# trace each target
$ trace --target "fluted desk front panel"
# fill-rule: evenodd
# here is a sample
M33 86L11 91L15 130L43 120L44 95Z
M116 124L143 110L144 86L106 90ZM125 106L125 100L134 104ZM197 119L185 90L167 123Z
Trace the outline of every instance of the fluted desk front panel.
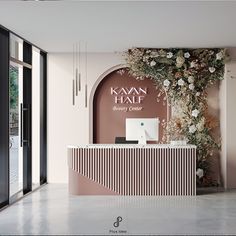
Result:
M99 145L92 145L85 147L74 147L68 148L68 159L69 171L74 172L73 176L70 175L69 181L76 182L76 187L80 188L80 182L72 179L76 177L76 173L99 185L104 189L106 189L111 193L122 195L176 195L196 195L196 181L195 177L196 161L196 150L195 146L188 145L183 147L179 146L155 145L140 147L127 147L127 145L115 147L116 146L110 146L103 147ZM85 192L81 191L77 194L86 194L86 189ZM71 185L70 189L72 194L74 192ZM92 194L92 184L89 189Z

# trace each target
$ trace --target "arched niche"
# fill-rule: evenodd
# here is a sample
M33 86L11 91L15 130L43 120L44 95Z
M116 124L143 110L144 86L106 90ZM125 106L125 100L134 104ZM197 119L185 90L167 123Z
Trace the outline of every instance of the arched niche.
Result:
M127 70L121 65L119 65L106 72L99 78L92 91L90 99L90 143L115 143L115 137L125 137L125 118L154 118L158 117L160 119L159 134L159 144L162 140L164 131L163 125L169 118L169 107L166 100L164 99L165 94L158 98L159 89L155 87L152 81L148 79L138 80L134 77L128 74ZM122 88L125 88L128 93L132 87L134 88L133 93L128 95L123 92ZM123 73L118 73L122 69ZM143 88L145 92L143 94L142 90ZM140 94L136 93L140 90ZM123 104L121 98L123 96Z

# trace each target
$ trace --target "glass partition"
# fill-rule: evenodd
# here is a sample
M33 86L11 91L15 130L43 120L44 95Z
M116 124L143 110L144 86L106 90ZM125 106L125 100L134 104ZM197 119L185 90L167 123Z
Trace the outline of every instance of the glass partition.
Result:
M22 135L22 115L23 109L22 111L23 91L23 70L22 66L16 64L11 62L9 72L9 166L10 171L9 175L10 181L10 197L11 197L19 192L23 190L23 151L21 139Z
M21 197L47 182L47 116L46 112L47 108L47 84L46 82L47 78L46 74L47 66L47 53L38 48L25 40L17 36L9 30L0 26L0 92L1 96L0 103L0 175L0 209L14 202Z
M13 59L20 60L18 61L23 61L23 40L16 36L12 34L10 34L10 57Z

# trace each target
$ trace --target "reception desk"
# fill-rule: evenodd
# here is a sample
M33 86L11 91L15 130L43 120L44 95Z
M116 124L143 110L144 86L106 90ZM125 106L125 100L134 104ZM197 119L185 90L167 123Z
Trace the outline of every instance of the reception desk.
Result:
M196 147L192 145L181 146L165 145L146 145L144 146L128 144L122 145L105 145L95 144L97 145L73 146L68 146L69 187L69 193L77 195L144 195L185 196L196 195Z

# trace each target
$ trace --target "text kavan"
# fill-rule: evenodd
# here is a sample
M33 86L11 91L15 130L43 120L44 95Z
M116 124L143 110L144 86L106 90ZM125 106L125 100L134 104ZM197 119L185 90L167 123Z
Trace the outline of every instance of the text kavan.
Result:
M139 87L140 88L130 87L120 87L122 88L116 87L111 87L111 95L114 95L115 103L118 104L141 104L147 94L148 90L147 88L143 88Z

